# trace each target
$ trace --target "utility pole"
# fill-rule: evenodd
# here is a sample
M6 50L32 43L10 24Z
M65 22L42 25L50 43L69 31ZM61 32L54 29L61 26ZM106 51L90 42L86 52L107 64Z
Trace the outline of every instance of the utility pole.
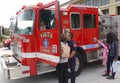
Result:
M1 26L1 35L4 35L5 34L4 30L4 26Z
M2 29L0 25L0 35L2 35Z

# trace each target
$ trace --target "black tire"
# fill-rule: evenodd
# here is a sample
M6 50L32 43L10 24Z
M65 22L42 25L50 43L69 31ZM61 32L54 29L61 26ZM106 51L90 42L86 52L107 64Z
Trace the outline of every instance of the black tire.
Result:
M75 68L76 78L79 74L80 76L81 70L82 70L84 61L82 60L84 60L81 54L82 53L77 52L75 58L76 56L76 64ZM70 78L70 68L68 68L68 78Z
M8 46L8 49L11 49L10 43Z

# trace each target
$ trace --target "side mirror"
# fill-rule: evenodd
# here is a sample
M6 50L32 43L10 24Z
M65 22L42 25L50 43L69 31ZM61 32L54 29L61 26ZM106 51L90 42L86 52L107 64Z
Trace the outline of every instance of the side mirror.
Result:
M14 32L15 30L15 24L12 22L11 21L9 28L10 32Z
M14 32L15 30L15 17L13 16L11 16L10 20L10 24L9 28L10 32Z

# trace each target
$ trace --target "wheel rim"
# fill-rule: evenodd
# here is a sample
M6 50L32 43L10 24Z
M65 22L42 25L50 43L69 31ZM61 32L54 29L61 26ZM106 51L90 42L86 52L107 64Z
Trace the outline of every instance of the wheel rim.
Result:
M78 70L80 66L80 62L78 58L76 56L76 60L75 71L77 71Z
M75 63L76 61L75 67L75 71L79 71L78 70L80 66L80 62L78 58L76 57L75 56L76 60ZM71 72L70 69L71 68L68 68L68 72Z

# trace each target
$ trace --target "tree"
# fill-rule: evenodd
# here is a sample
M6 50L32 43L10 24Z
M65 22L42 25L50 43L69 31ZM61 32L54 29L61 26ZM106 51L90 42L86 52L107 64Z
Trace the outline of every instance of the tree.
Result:
M1 27L0 25L0 36L2 34Z
M4 27L5 26L0 26L0 42L3 42L1 41L7 37L4 37L4 35L9 37L10 33L9 29Z
M9 36L10 34L10 33L9 29L4 27L5 26L1 26L1 35L4 35Z

